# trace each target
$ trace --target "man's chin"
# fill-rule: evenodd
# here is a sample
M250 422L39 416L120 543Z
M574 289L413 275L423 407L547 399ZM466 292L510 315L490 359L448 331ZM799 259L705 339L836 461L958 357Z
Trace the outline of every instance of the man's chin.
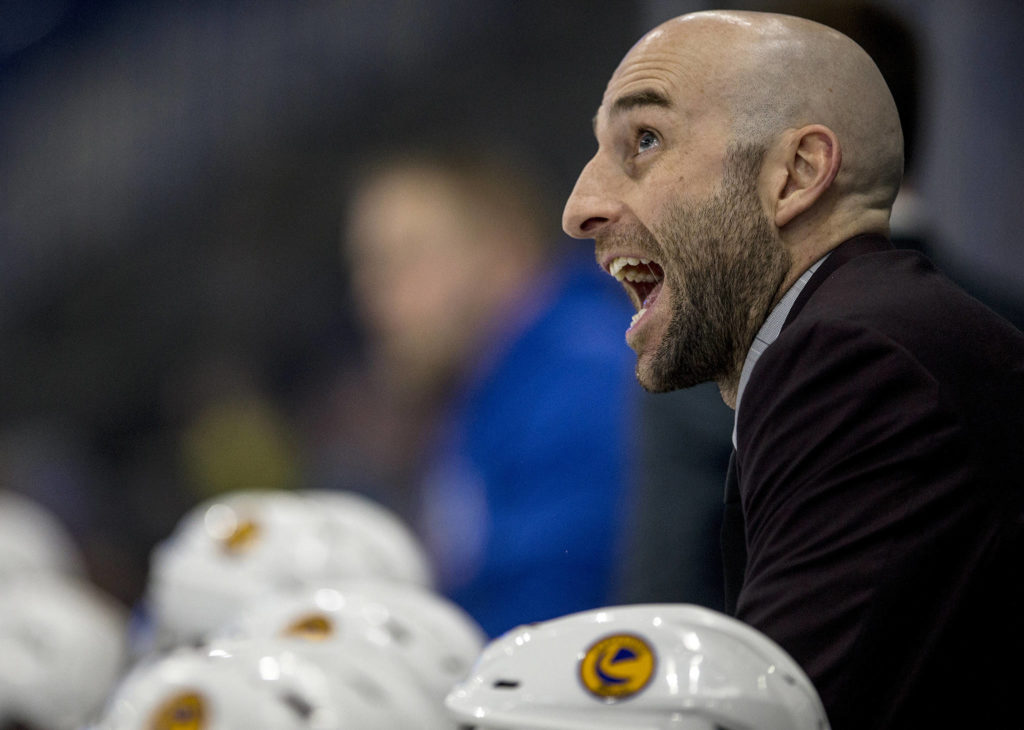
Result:
M699 362L680 362L673 358L666 357L663 349L652 353L642 353L638 355L635 374L638 382L649 393L665 393L688 388L707 382L720 380L719 375L708 368L699 367Z
M636 372L636 378L641 387L649 393L665 393L696 385L696 382L686 382L666 372L663 366L659 367L659 363L650 361L642 355L638 357Z

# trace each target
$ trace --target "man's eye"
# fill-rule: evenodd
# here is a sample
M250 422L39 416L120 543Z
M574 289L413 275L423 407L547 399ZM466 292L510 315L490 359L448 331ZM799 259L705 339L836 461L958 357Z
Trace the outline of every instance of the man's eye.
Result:
M640 130L637 136L636 149L636 153L641 153L659 145L660 141L655 134L647 130Z

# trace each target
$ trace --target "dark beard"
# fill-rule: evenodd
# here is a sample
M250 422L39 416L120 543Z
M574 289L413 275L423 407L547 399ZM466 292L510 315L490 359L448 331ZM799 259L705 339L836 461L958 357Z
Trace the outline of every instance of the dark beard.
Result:
M721 188L705 202L695 206L677 206L657 232L673 264L664 266L672 312L666 335L660 343L646 372L637 371L641 385L650 392L664 392L716 380L723 388L736 386L748 348L775 300L791 261L760 206L756 183L763 152L749 148L735 148L728 153Z

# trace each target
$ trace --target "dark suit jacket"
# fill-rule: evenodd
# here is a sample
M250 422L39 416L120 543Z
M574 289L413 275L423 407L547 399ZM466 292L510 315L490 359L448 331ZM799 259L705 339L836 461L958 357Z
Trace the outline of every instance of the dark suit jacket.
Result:
M754 369L738 410L738 446L729 480L724 538L727 578L736 615L776 640L802 664L820 691L835 730L889 728L1024 727L1024 428L1024 335L944 278L918 252L894 250L883 238L862 236L842 244L821 266L797 300L777 341L764 352Z

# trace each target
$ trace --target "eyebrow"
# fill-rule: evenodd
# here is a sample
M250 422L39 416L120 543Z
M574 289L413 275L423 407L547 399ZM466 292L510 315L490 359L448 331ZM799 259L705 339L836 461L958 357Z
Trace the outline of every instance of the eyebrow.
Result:
M671 100L663 94L652 89L645 89L618 97L613 103L610 115L614 116L635 108L651 106L669 109L673 106ZM596 113L592 121L592 125L596 130L597 118Z
M612 113L620 113L637 107L648 106L653 106L665 108L671 108L672 104L668 97L657 91L648 89L627 94L616 99L612 106Z

